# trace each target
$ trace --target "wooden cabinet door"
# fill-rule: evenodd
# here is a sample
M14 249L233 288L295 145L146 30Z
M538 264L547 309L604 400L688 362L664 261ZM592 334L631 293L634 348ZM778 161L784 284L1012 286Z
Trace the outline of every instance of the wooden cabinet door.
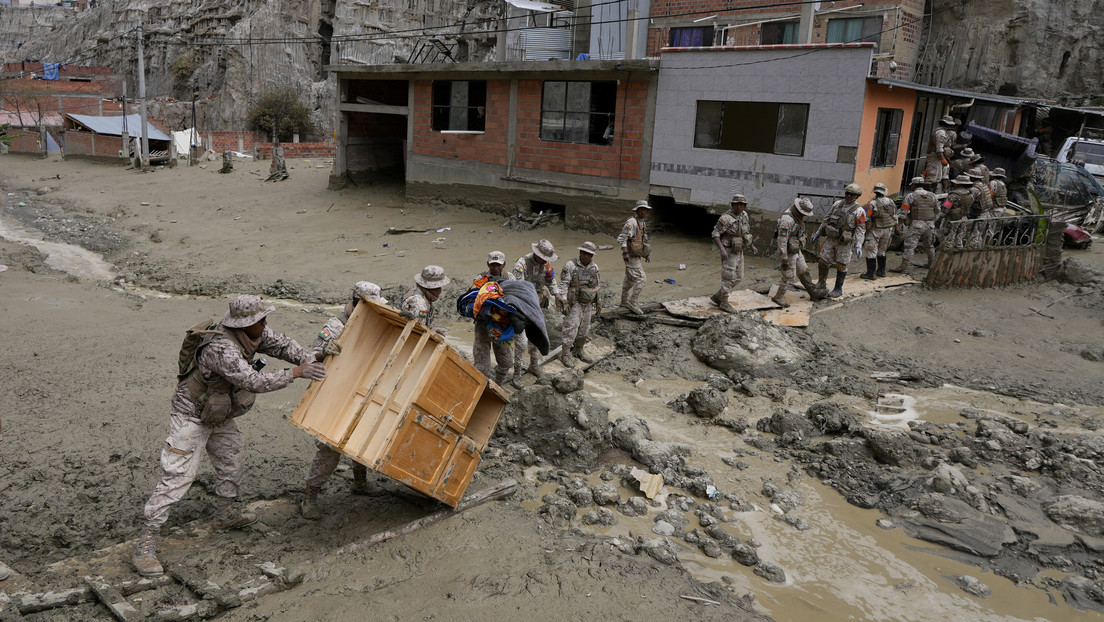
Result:
M460 437L444 471L439 485L433 496L451 506L455 507L465 492L480 460L480 455L474 442L466 437Z
M423 388L415 399L415 404L426 412L439 419L458 433L463 433L473 410L487 383L487 379L468 362L453 350L447 350L444 355L438 358L434 367L425 375Z
M402 423L394 436L379 470L384 474L428 495L436 497L434 493L460 437L449 429L443 422L417 408L410 408L406 412Z

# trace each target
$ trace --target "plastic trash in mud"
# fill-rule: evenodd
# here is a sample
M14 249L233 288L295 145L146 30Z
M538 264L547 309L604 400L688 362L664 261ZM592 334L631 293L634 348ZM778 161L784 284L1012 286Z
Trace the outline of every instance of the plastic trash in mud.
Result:
M679 270L686 270L686 264L679 264Z
M610 250L614 248L613 245L609 244L603 244L605 245L601 245L597 246L598 250Z
M443 227L436 230L437 233L443 233L441 232L451 231L451 227Z
M446 239L445 237L439 237L432 240L432 243L438 244L443 243L445 243Z
M713 500L717 499L720 495L719 491L715 486L711 485L707 485L705 491L706 495L709 499Z
M677 282L673 279L669 278L664 278L663 281L668 284L674 284Z
M659 474L652 474L642 469L634 467L629 474L638 481L641 492L649 499L654 499L663 486L664 482L663 476Z
M379 245L379 248L391 248L392 244L390 243L384 243Z

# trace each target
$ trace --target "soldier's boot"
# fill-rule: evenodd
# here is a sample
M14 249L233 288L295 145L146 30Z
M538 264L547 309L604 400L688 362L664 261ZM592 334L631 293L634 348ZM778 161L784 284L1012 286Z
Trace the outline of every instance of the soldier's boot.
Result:
M356 495L368 495L371 493L367 481L367 467L359 462L354 462L352 470L353 472L353 478L350 484L350 493Z
M719 307L721 304L723 299L722 296L722 292L719 290L710 296L709 300L715 304Z
M231 497L220 497L216 498L216 517L212 524L213 528L217 531L226 531L232 529L238 529L252 524L257 521L257 515L251 512L242 512L235 504L235 498Z
M711 299L716 303L721 310L730 313L735 313L736 309L731 305L728 299L728 294L722 290L718 290Z
M877 258L877 266L876 277L885 277L886 275L887 257L884 255L879 255Z
M318 500L318 495L322 489L308 485L305 490L303 500L300 506L300 512L303 517L309 520L317 520L323 517L323 513Z
M891 269L892 272L899 273L909 274L910 265L910 261L905 259L902 255L900 263L897 267Z
M926 253L927 259L927 263L924 267L929 269L934 265L935 252L931 251Z
M818 279L817 286L823 291L827 291L827 284L828 272L831 265L823 261L818 261Z
M817 284L812 282L807 273L798 274L799 279L809 296L811 301L817 301L822 299L826 296L827 292L826 288Z
M875 279L875 273L877 266L877 262L875 258L865 258L867 270L865 273L861 274L859 278L870 280Z
M523 380L524 370L521 368L520 363L515 363L514 372L511 380L510 385L516 389L520 389L523 387L522 378Z
M571 345L565 342L561 347L560 360L564 367L569 368L575 368L575 363L571 355L572 350Z
M594 362L594 358L589 355L584 351L588 340L586 337L579 337L574 341L573 348L574 356L585 363L590 364Z
M784 309L791 305L785 300L785 293L787 289L787 284L779 284L777 290L776 294L770 299Z
M842 296L842 291L847 272L845 271L837 271L834 289L826 295L830 298L837 298Z
M155 556L155 550L159 532L148 527L143 527L140 537L131 558L131 562L135 570L143 577L155 577L164 575L164 569Z
M495 370L494 380L498 385L503 385L508 381L509 375L508 370L503 369L503 370Z
M543 373L541 369L538 352L530 352L530 363L527 372L539 379L543 377Z

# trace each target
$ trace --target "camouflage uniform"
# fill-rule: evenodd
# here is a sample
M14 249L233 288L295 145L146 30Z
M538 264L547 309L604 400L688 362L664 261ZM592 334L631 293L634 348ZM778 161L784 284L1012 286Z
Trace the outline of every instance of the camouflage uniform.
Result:
M928 183L939 183L943 178L946 159L946 153L953 143L948 128L940 127L933 131L930 137L926 158L926 167L923 175Z
M231 499L237 496L244 467L245 444L235 420L231 418L216 426L206 425L200 421L200 409L192 397L187 378L178 384L171 401L169 435L161 454L162 477L144 508L145 527L155 533L166 522L171 505L183 498L196 477L204 448L216 472L215 492L220 498ZM294 378L291 370L260 372L254 370L248 359L257 352L298 364L304 364L315 359L314 355L286 336L266 327L255 345L240 329L223 329L235 332L242 349L230 337L218 337L201 349L197 357L197 365L204 378L220 377L239 389L253 393L263 393L281 389L291 384Z
M897 217L896 213L897 209L894 201L884 196L878 196L869 202L865 210L866 220L866 227L863 244L864 257L871 258L877 256L884 256L890 243L893 229L896 223Z
M435 316L435 311L432 304L425 296L418 285L416 284L404 294L401 306L402 310L407 312L414 316L416 320L428 328L432 328L432 323Z
M990 217L1003 217L1007 215L1005 211L1008 200L1008 193L1006 183L1001 179L992 179L989 184L990 193L992 197L992 205Z
M945 233L944 238L946 247L950 249L962 249L969 221L966 217L973 205L973 197L969 186L957 185L948 195L943 204L943 229Z
M622 304L637 305L639 296L642 291L646 277L643 267L646 258L642 256L635 256L629 251L629 256L624 259L625 267L625 272L622 290ZM647 224L634 215L627 220L617 238L618 243L622 249L623 254L628 252L630 241L638 241L643 244L648 242Z
M518 337L513 341L502 341L492 340L488 331L488 321L479 317L475 321L473 345L473 356L475 367L486 376L492 378L491 355L493 350L495 363L493 379L499 384L504 384L514 363L514 343ZM474 280L478 281L488 277L497 281L508 280L514 280L513 274L505 271L498 277L492 277L488 271L484 271Z
M600 276L598 266L593 260L584 267L576 257L566 263L560 275L561 289L566 292L566 312L562 329L562 339L563 347L569 350L574 346L577 350L581 350L581 343L585 344L589 333L590 320L600 302Z
M720 244L728 250L727 258L722 260L721 281L720 294L726 297L742 279L744 270L743 265L743 247L752 245L752 239L747 212L743 211L737 215L730 210L720 216L712 231L711 237L720 239Z
M918 187L905 197L902 208L908 219L908 228L905 235L901 265L897 271L907 271L918 243L923 243L923 248L928 260L928 267L932 265L935 252L935 220L937 216L937 211L935 195L922 187Z
M818 259L830 264L835 263L837 267L842 266L844 271L851 261L854 248L863 246L866 224L865 209L856 201L847 204L842 199L835 202L815 233L819 235L823 234L825 240ZM828 223L834 216L839 220L838 232L833 236L827 234Z
M969 216L970 220L988 219L993 210L993 202L988 183L978 178L970 189L973 201ZM980 248L987 239L991 237L990 232L991 224L971 223L968 246L972 248Z
M515 263L512 270L513 280L526 280L532 283L537 291L542 309L547 307L551 298L558 297L557 287L553 268L551 264L537 256L534 251L519 258ZM515 336L513 357L515 381L519 382L523 372L521 365L527 352L530 360L530 371L535 375L539 375L539 350L529 343L523 331Z

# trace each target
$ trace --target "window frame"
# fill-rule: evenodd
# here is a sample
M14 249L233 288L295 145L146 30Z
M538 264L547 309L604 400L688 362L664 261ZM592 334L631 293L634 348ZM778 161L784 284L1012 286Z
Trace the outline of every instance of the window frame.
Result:
M431 85L431 131L440 132L485 133L486 123L486 90L487 82L483 80L432 80ZM465 84L464 105L459 105L455 100L457 94L454 87L459 84ZM463 127L453 127L462 116L458 114L461 110L465 110ZM445 93L444 85L448 85L447 96L442 100Z
M800 23L799 21L786 21L765 22L760 27L760 45L783 45L796 44L797 40ZM769 26L772 30L776 27L781 27L781 40L777 42L771 41L769 42L765 40L764 35ZM787 34L791 35L787 42Z
M884 19L880 14L875 16L829 18L825 36L826 43L846 43L873 42L875 46L875 52L879 51L881 43L881 37L883 29ZM859 38L849 37L847 33L851 24L859 23ZM837 41L833 38L833 24L838 24L843 31ZM875 20L877 21L876 27L872 32L867 28L874 25Z
M618 83L614 80L544 80L542 84L540 116L538 135L541 141L604 146L613 146L616 124L616 110L618 95ZM585 90L582 85L589 85Z
M872 146L870 168L887 168L896 166L898 152L900 147L901 129L903 122L903 109L879 107L876 116L876 123Z
M695 148L734 151L796 157L803 157L807 141L810 104L801 102L759 102L737 101L697 100L693 146ZM800 122L800 148L787 150L782 147L787 137L785 124L790 124L789 131L795 129L794 122ZM765 131L757 133L749 132L747 128L767 128L768 119L774 118L774 128L768 135ZM732 120L727 127L725 123L726 116ZM715 129L709 126L715 122Z

